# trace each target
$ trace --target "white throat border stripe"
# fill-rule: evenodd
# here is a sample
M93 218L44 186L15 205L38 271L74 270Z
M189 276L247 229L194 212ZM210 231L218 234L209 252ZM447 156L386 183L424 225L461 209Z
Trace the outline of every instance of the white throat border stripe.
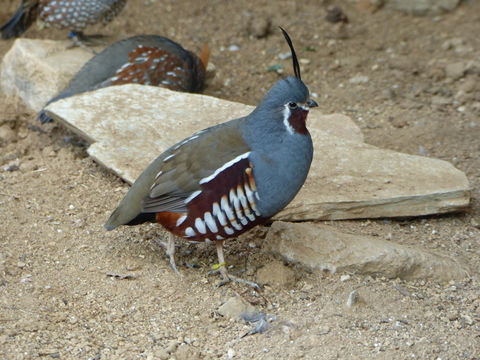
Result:
M284 110L282 111L283 115L283 121L284 125L289 133L289 134L293 135L294 134L294 130L292 126L290 125L289 120L291 113L290 108L289 110L288 104L285 104L284 106Z

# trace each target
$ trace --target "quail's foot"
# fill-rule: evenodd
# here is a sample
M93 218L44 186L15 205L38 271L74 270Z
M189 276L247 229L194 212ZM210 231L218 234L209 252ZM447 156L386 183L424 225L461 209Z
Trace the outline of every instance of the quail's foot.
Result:
M227 270L226 263L224 259L223 248L223 241L216 241L216 245L218 260L219 261L218 266L218 270L214 270L214 271L210 273L214 273L219 272L222 277L222 281L218 285L219 287L224 285L232 281L250 286L256 289L260 289L260 287L257 283L229 274Z

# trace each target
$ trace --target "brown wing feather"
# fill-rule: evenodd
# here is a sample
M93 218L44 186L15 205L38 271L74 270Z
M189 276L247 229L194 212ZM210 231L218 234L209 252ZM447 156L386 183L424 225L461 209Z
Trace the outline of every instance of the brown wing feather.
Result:
M183 211L187 209L184 201L195 192L201 190L200 181L212 174L226 163L240 155L250 151L249 147L245 144L238 127L241 120L230 122L228 126L221 125L205 131L195 134L172 147L165 158L152 186L149 194L143 201L141 212Z

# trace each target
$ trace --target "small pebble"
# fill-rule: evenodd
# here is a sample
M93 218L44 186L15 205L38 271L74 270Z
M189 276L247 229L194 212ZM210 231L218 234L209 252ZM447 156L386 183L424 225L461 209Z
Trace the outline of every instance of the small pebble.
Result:
M343 275L340 277L340 281L343 282L350 280L351 276L347 274L348 275Z
M230 45L228 48L228 50L232 52L239 51L240 49L241 48L237 45L233 44L234 45Z
M231 348L229 348L227 352L227 355L228 359L232 359L236 354L235 350Z
M358 75L349 79L349 82L352 84L361 84L368 83L369 81L369 77L367 76L362 75Z
M360 297L358 291L356 290L354 290L349 294L346 305L349 307L353 307L358 301Z
M19 164L15 162L8 164L3 167L3 170L8 172L12 172L17 171L20 169Z
M264 38L268 36L270 32L271 24L270 20L268 18L262 17L254 17L250 23L249 30L250 34L257 38Z
M175 340L171 340L173 341L170 341L165 350L166 350L166 352L170 354L175 352L179 345L180 344L179 341Z
M423 156L427 156L428 154L428 153L425 147L421 145L419 145L418 149L418 153Z
M325 17L325 19L329 22L333 23L337 23L341 22L344 23L348 23L349 21L347 16L340 7L336 6L332 6L327 9L327 13Z
M461 61L462 62L458 62L447 64L445 68L445 72L447 77L452 79L455 80L459 79L464 76L465 73L467 69L467 66L465 62Z
M291 52L284 52L286 53L281 53L277 55L277 58L281 60L285 60L291 58Z

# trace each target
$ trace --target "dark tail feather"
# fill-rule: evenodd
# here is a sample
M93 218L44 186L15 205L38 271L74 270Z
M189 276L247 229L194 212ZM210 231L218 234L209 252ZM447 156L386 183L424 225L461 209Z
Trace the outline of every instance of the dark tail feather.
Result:
M54 102L73 95L71 92L65 91L61 93L50 99L44 106L45 109L49 104L50 104ZM37 115L36 119L40 121L43 124L48 123L53 121L53 119L47 115L44 109L42 109Z
M37 116L37 120L38 120L43 124L49 123L53 121L53 119L46 114L44 110L41 110Z
M139 215L126 224L124 224L130 226L137 225L147 222L156 222L156 213L140 213Z
M0 27L1 34L3 39L8 39L20 36L22 34L27 30L36 19L38 14L38 1L31 1L26 4L23 0L22 3L15 13L5 24Z

